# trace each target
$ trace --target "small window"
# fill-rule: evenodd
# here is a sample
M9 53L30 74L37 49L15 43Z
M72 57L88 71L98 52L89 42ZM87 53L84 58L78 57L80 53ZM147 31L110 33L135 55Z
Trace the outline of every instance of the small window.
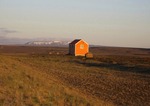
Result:
M84 49L84 45L82 43L80 46L80 49Z

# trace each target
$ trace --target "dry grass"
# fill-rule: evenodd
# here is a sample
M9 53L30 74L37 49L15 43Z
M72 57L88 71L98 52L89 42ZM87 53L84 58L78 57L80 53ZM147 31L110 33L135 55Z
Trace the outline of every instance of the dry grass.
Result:
M105 104L98 100L91 99L87 97L83 94L78 91L74 90L73 91L71 87L68 87L59 80L58 80L51 75L45 72L46 67L49 63L40 60L37 60L44 57L37 57L37 59L32 61L32 57L28 56L7 56L1 55L0 58L0 106L57 106L89 106L96 105L100 103ZM39 61L41 61L41 65L36 63ZM41 68L37 67L37 65L40 65ZM32 67L31 65L30 63L32 63ZM42 69L43 64L44 66Z
M89 59L87 60L81 57L75 57L71 56L63 55L67 51L64 48L63 54L57 55L34 54L30 55L0 55L0 105L4 106L11 105L25 105L32 106L36 105L47 106L51 105L66 106L90 106L92 105L97 106L101 105L104 106L108 105L113 106L111 105L125 106L129 105L134 106L146 106L150 105L149 99L150 97L150 73L149 75L150 67L150 57L146 55L147 56L136 55L130 54L132 55L99 55L99 51L97 48L94 56L96 57L93 59ZM49 53L47 49L45 53ZM58 50L53 48L54 50Z

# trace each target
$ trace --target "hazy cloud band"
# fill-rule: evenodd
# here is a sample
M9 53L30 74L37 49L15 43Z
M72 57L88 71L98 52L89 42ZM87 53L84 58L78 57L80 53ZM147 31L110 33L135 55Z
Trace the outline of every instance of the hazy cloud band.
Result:
M19 31L13 30L12 30L5 28L0 28L0 36L4 36L9 34L12 33L17 33Z

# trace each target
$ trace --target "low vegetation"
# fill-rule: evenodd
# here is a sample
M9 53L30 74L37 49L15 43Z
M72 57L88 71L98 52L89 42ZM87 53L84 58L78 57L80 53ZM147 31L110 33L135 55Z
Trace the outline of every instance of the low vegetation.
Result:
M20 106L79 106L126 106L130 105L135 106L146 106L150 105L149 99L150 95L150 57L146 55L139 56L135 55L109 55L99 54L99 49L93 49L93 51L96 51L93 59L86 59L83 57L76 57L65 55L67 49L63 49L62 48L63 52L58 54L47 54L50 52L47 48L45 53L36 53L14 54L4 53L0 55L0 106L11 106L15 105ZM54 49L53 53L54 51L59 52Z
M25 106L23 105L32 106L51 106L56 105L60 106L63 105L68 106L75 105L73 106L84 105L90 106L94 103L92 103L92 98L91 100L87 98L87 97L72 90L71 89L60 82L52 76L44 72L44 70L38 69L34 68L36 67L31 67L21 62L26 62L22 59L26 57L20 58L22 57L18 56L14 58L14 56L0 56L0 73L1 71L0 78L0 106ZM28 62L26 61L28 63L32 63L38 65L32 60L28 60ZM14 60L16 59L19 59L19 61ZM26 58L27 59L30 57Z

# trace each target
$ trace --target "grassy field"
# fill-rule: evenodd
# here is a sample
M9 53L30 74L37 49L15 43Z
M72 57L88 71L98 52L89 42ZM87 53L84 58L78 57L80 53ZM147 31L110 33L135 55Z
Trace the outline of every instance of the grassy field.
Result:
M43 47L5 46L0 46L0 51L0 106L149 106L150 104L150 65L150 49L142 49L120 48L109 48L105 47L97 48L91 48L91 50L94 54L94 59L86 59L83 57L77 57L66 55L69 49L65 48L55 48Z

